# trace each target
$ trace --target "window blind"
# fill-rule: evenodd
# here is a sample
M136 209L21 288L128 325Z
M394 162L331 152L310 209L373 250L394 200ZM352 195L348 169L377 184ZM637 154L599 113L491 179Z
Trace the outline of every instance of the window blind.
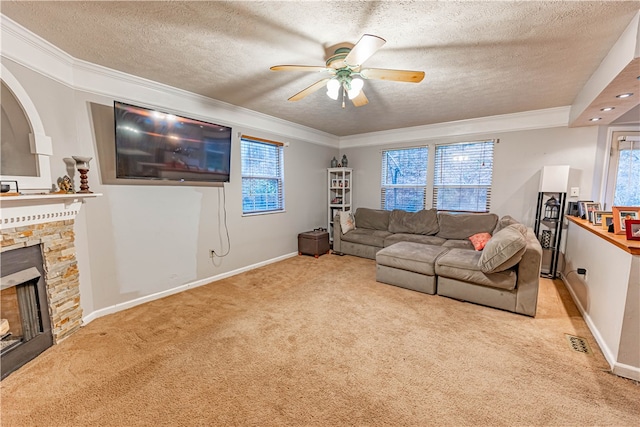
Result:
M381 188L381 208L388 210L399 209L414 212L425 208L427 178L428 148L426 146L382 151Z
M493 156L494 140L443 145L437 145L435 153L433 205L439 210L473 212L489 212L490 208L493 164Z
M243 214L265 213L284 210L283 154L283 143L250 137L242 136L241 143L242 204Z

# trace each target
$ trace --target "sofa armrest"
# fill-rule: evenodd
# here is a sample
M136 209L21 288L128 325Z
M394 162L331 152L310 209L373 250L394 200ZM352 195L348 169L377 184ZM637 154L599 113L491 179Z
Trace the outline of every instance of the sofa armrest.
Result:
M341 239L342 233L340 221L340 211L338 211L335 216L333 220L333 251L336 252L341 253Z
M526 248L522 258L517 267L517 280L516 287L517 291L516 312L531 316L535 316L537 304L542 257L542 248L532 228L528 228L526 238Z

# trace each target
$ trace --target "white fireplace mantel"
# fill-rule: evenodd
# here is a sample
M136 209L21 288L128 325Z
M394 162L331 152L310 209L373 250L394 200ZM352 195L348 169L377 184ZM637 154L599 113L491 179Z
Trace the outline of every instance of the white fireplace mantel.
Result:
M0 199L0 230L45 223L55 221L74 219L79 211L84 199L97 197L103 195L100 193L75 193L71 194L29 194L13 196L2 196Z

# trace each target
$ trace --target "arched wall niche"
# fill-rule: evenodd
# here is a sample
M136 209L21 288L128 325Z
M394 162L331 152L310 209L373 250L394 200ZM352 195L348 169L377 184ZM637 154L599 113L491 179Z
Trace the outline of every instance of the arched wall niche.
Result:
M11 72L2 63L1 68L1 81L8 88L19 104L29 126L28 149L33 156L35 167L27 166L24 173L14 171L15 175L0 175L0 179L4 181L17 181L20 190L50 190L52 185L50 162L50 157L53 153L51 138L46 135L42 121L38 112L27 92ZM26 144L25 138L9 138L6 142L3 137L2 144L2 156L8 155L9 159L2 159L11 161L11 156L27 152L27 147L16 147L14 151L4 144ZM16 107L11 112L5 111L4 104L2 114L4 119L5 113L12 114L16 113ZM25 128L19 125L15 128ZM20 122L22 118L15 121Z

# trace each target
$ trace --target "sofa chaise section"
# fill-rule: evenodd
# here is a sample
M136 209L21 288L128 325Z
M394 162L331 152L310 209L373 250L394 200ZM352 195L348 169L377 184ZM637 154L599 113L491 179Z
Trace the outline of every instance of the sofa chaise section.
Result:
M502 309L535 317L539 283L542 249L532 229L524 226L508 216L499 219L497 215L491 213L469 214L456 214L437 211L433 209L412 213L398 210L391 211L363 208L358 208L355 214L355 229L342 233L339 213L334 220L334 252L376 259L376 278L380 282L431 294L440 295ZM486 248L477 250L469 237L481 235L488 239Z
M452 249L437 260L435 269L437 277L437 291L438 295L454 298L534 317L536 313L542 255L542 249L532 230L526 227L524 237L525 243L524 250L513 256L518 260L513 266L497 271L483 271L480 260L483 252L458 249Z
M376 256L376 280L383 283L390 284L430 294L436 294L436 280L435 265L437 258L446 253L450 249L440 246L410 242L399 242L380 250Z

